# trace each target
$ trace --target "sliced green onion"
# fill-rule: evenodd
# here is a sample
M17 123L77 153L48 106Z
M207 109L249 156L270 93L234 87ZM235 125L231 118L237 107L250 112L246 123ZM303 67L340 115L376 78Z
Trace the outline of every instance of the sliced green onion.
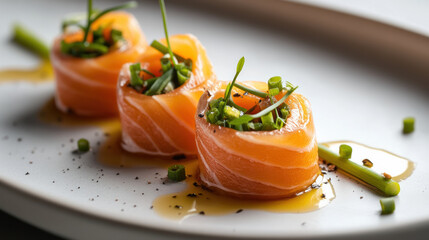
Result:
M216 124L218 120L218 118L220 114L219 109L217 108L214 108L210 109L210 110L206 112L207 117L207 121L212 124Z
M164 54L168 54L169 52L169 51L168 47L167 47L158 41L157 40L153 40L150 46L154 48L160 52ZM183 57L173 52L174 55L179 62L190 61L192 65L192 61L190 59L186 59Z
M275 96L280 93L279 88L275 87L277 88L273 88L269 89L269 95L271 96Z
M408 117L403 119L403 133L407 134L410 133L414 131L415 122L415 118L411 117Z
M279 76L274 76L276 77L271 77L268 81L268 85L269 89L279 88L278 89L280 92L283 88L282 83L282 78Z
M340 157L346 159L350 159L352 155L352 149L349 145L343 144L342 143L339 147L339 153Z
M142 69L140 70L151 76L155 78L156 76L156 75L149 71L145 69Z
M44 59L48 60L49 58L49 51L50 53L48 46L41 40L27 29L21 25L17 23L13 25L13 38L12 36L13 41L19 44L25 48L36 54Z
M160 60L161 62L161 69L163 73L167 72L172 66L169 56L169 54L164 55Z
M263 116L261 116L261 120L263 125L268 125L274 123L274 120L272 112L269 112L269 113Z
M268 97L268 94L264 92L259 91L255 89L249 88L240 84L236 83L234 83L234 86L244 91L259 97L264 98Z
M173 76L173 68L170 68L165 74L158 78L156 80L151 87L147 90L145 94L149 96L157 95L161 94L161 93L170 81L172 80Z
M287 119L290 113L287 109L282 109L280 110L281 116L283 119Z
M363 181L376 188L385 194L389 196L395 196L399 194L400 190L400 185L395 181L391 179L386 179L385 177L371 169L353 162L349 160L343 158L338 154L332 151L324 145L319 144L318 149L319 157L325 160L330 163L336 165L340 169L354 176Z
M237 109L233 107L226 105L224 108L224 115L229 119L235 119L239 117L240 117L240 110Z
M173 52L172 51L169 39L168 31L167 26L167 18L165 5L164 0L159 0L159 2L161 10L163 21L163 23L165 35L166 40L169 54L170 54L171 59L174 65L175 65L178 63L174 56Z
M90 148L90 145L88 140L83 138L82 138L77 141L78 151L81 152L88 152Z
M177 182L182 181L186 179L186 174L185 167L182 165L173 165L168 168L168 175L167 175L170 180Z
M394 212L395 210L395 203L394 198L383 198L385 199L380 199L381 210L381 214L385 215L386 214L390 214Z
M130 82L133 87L140 87L143 85L143 81L140 77L141 67L140 63L136 63L131 65L130 64L129 70L130 68L130 73L131 79L130 77Z
M280 100L269 107L263 110L256 114L251 115L249 114L245 114L240 117L240 118L232 120L230 123L232 125L237 125L244 124L256 118L259 118L265 115L269 112L270 112L282 104L298 87L294 87L283 96Z

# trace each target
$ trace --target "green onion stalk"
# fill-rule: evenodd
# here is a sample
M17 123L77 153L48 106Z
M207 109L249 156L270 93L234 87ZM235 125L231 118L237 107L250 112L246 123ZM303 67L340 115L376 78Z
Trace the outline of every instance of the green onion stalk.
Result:
M318 149L319 157L325 160L330 163L336 165L340 169L349 174L355 177L376 188L386 195L389 196L395 196L399 194L400 190L400 186L395 180L385 178L385 177L369 168L361 165L342 157L338 154L332 151L327 147L322 144L318 144Z

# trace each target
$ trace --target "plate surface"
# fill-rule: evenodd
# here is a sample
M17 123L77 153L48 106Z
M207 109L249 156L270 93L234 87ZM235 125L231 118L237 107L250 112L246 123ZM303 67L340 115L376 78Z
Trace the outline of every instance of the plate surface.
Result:
M319 142L347 139L384 149L408 158L417 163L413 175L401 183L401 194L396 198L397 208L393 215L380 217L378 200L380 196L340 174L333 183L337 197L332 203L318 211L298 214L280 214L249 210L241 213L222 216L194 216L178 222L158 216L150 207L157 196L181 190L186 186L181 184L164 186L159 176L166 176L166 170L154 168L117 168L106 166L96 160L96 154L87 154L79 158L72 154L76 144L69 140L84 137L90 140L96 153L98 143L106 142L102 129L95 127L60 127L41 122L38 116L42 108L53 96L53 82L34 84L19 80L0 84L0 208L32 224L66 237L84 239L112 239L125 236L129 239L141 237L187 239L201 235L250 238L317 238L367 235L388 234L392 238L408 231L429 226L429 184L427 180L429 165L427 158L429 154L429 96L427 72L417 67L398 71L388 52L404 56L404 61L410 59L429 60L428 50L422 42L429 42L425 37L375 24L380 28L389 30L408 42L389 42L381 36L367 31L358 44L354 41L356 32L348 32L350 39L337 44L336 39L326 40L343 33L318 32L320 39L302 33L313 28L294 29L292 17L284 19L285 26L269 22L279 20L282 16L265 16L265 9L256 9L259 1L251 1L240 14L242 18L225 11L215 3L190 4L187 0L183 4L167 1L170 34L190 32L197 36L206 48L219 79L229 80L233 77L236 62L243 54L247 61L239 80L265 80L274 75L279 75L300 86L298 91L308 97L312 105ZM0 68L28 68L37 65L37 59L7 41L11 25L15 21L19 21L50 42L59 31L59 23L65 14L84 10L85 4L79 1L13 1L8 3L8 10L2 7L1 14L6 21L0 21L1 56ZM155 1L144 1L133 11L149 41L163 37L160 13ZM306 14L326 11L308 6L278 1L267 1L265 6L295 8ZM401 132L402 118L413 115L416 119L416 132L405 137ZM332 12L331 20L367 24L370 30L375 23ZM355 52L371 51L366 55L377 54L377 64ZM114 2L95 2L101 8L114 4ZM347 52L345 45L358 50ZM404 48L390 48L397 43ZM425 48L415 49L411 45ZM313 18L314 23L321 22Z

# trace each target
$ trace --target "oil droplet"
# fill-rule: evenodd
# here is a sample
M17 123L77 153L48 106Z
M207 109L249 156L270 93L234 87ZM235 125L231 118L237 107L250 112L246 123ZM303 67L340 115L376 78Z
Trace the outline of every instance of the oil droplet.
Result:
M0 83L5 82L18 80L19 81L24 81L36 83L49 81L53 80L53 70L50 61L43 60L36 68L32 69L25 69L27 70L19 69L13 69L1 70L0 73Z
M363 160L366 159L370 160L373 164L372 170L373 170L381 174L383 173L387 173L392 176L392 179L396 181L400 181L405 179L411 175L415 167L413 162L407 159L384 150L367 146L362 144L351 141L335 141L333 142L321 143L334 152L338 152L340 144L346 144L352 147L353 151L352 153L352 157L350 160L358 164L363 165Z
M318 187L310 188L305 191L292 198L287 198L279 200L270 200L266 201L260 200L245 200L217 194L201 186L198 182L196 176L198 175L197 170L198 165L197 161L185 163L187 173L192 175L186 179L187 188L181 192L164 195L156 199L153 203L154 210L160 215L167 218L181 220L197 215L222 215L234 213L239 213L243 210L251 209L252 210L258 210L281 213L296 213L307 212L319 209L329 204L335 197L335 193L333 187L323 174L319 176L313 185Z

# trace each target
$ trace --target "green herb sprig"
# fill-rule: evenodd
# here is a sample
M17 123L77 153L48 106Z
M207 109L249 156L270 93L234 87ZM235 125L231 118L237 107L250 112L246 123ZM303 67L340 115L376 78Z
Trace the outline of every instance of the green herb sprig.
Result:
M273 77L268 82L268 91L264 92L246 87L236 82L238 76L242 70L246 59L243 57L238 61L236 72L232 82L228 84L223 97L210 101L209 108L206 112L206 118L209 123L232 128L241 131L266 131L280 129L284 126L289 115L289 107L283 102L298 88L292 86L289 82L284 88L281 77ZM256 105L249 109L244 108L234 103L233 99L231 97L233 87L236 87L248 93L259 97L270 103L270 105L261 111L255 114L248 114L256 109L258 105ZM281 93L284 89L288 92L278 101L275 100L275 96Z
M133 8L137 6L137 2L130 2L101 11L100 12L93 10L92 4L92 0L88 0L87 18L86 19L87 21L85 26L81 24L79 18L74 19L63 22L62 27L63 31L69 26L76 25L84 31L84 36L82 41L78 42L67 43L63 40L61 43L61 51L66 54L76 57L83 58L92 58L100 56L108 53L110 47L119 42L124 40L122 36L122 32L116 29L112 29L110 35L112 42L107 41L102 34L103 30L102 28L92 31L93 37L93 41L88 43L88 37L91 31L91 25L97 20L106 14L113 11L129 8Z
M130 66L131 79L130 84L134 89L146 95L151 96L169 92L182 85L191 77L192 73L193 64L191 59L187 59L173 52L171 46L168 33L167 24L167 18L164 0L159 0L160 7L162 15L164 31L167 44L167 47L155 39L151 44L152 47L165 55L160 59L161 63L161 71L163 74L159 77L154 77L156 76L145 69L141 69L139 62ZM144 81L141 77L141 72L145 72L153 77Z

